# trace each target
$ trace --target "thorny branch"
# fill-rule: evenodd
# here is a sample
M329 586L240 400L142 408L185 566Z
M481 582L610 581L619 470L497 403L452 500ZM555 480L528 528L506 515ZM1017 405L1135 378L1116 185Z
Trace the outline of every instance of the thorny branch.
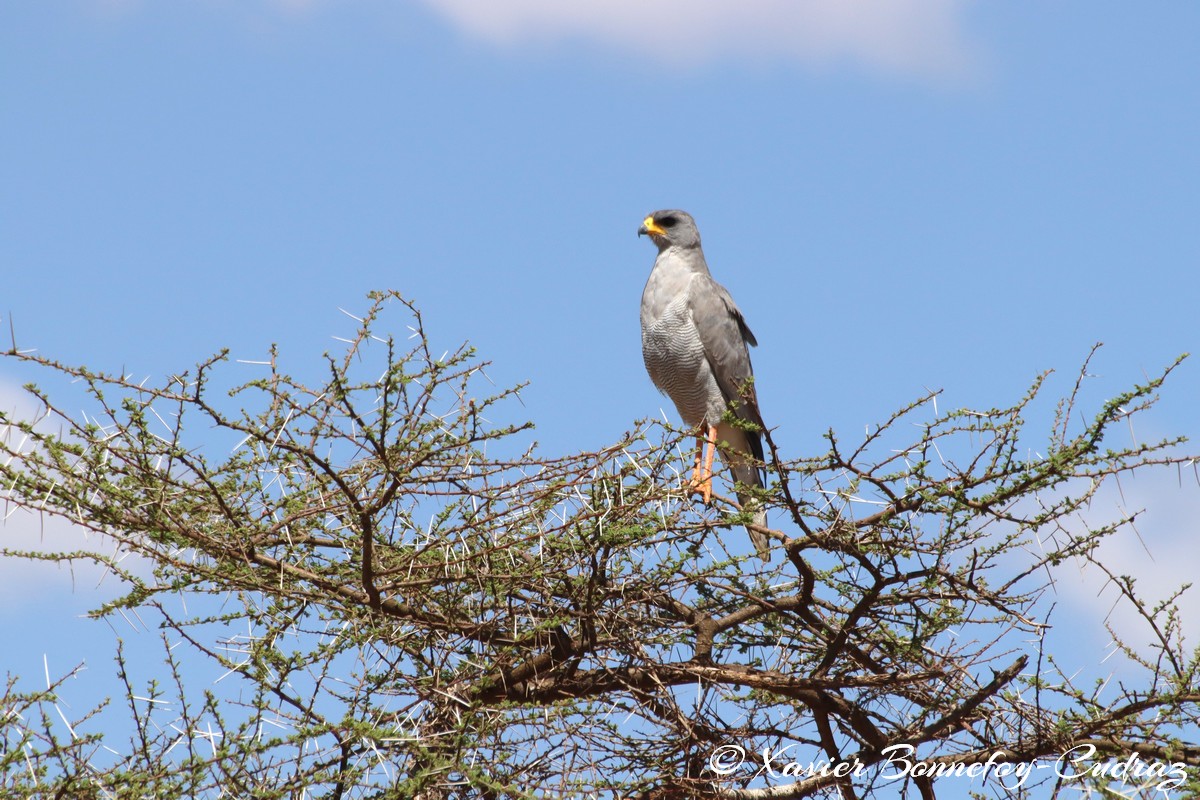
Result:
M58 555L8 548L9 557L99 561L126 581L127 595L96 610L99 617L137 609L161 619L169 681L139 689L122 654L117 658L136 732L126 745L78 731L98 718L89 711L63 739L51 713L63 684L25 693L10 679L3 708L11 724L0 741L0 786L11 792L102 793L136 773L144 796L213 796L239 785L261 797L293 797L301 789L337 797L556 794L737 797L875 796L892 788L871 771L852 780L831 774L785 777L715 769L708 758L719 744L878 767L891 746L912 746L930 765L1050 759L1079 746L1200 766L1200 752L1179 734L1198 721L1197 656L1185 648L1174 602L1148 607L1129 582L1099 564L1152 634L1150 648L1119 645L1141 679L1080 686L1039 649L1031 672L1029 650L1051 630L1047 592L1061 563L1096 562L1095 547L1128 520L1085 526L1078 515L1105 482L1144 467L1191 464L1177 440L1102 446L1114 425L1150 408L1171 370L1102 404L1090 420L1082 418L1087 363L1055 415L1045 452L1031 456L1027 427L1048 375L1009 408L938 413L933 392L896 412L850 448L830 430L827 453L809 459L785 458L768 430L775 557L769 565L750 557L736 508L695 506L685 495L676 448L684 435L644 424L597 451L547 458L524 441L529 423L501 423L520 389L480 390L485 367L466 346L437 357L411 303L379 294L341 358L326 358L327 378L312 387L282 371L274 349L262 376L221 397L214 381L228 365L223 353L156 387L11 349L10 360L82 383L95 412L75 417L45 389L29 388L45 409L34 421L4 417L0 451L7 515L26 508L114 539L131 562L86 548ZM222 704L211 689L195 700L176 643L243 686L236 702ZM400 306L412 331L404 340L374 334L384 312ZM937 779L921 775L900 792L935 797ZM210 462L227 438L231 454Z

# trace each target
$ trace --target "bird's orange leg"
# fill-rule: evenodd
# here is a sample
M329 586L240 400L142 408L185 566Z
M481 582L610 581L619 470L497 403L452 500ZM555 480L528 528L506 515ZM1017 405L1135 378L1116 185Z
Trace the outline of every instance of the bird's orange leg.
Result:
M695 483L694 490L701 494L703 501L707 506L711 501L712 493L713 464L715 453L717 430L715 426L707 425L706 430L707 438L703 447L703 465L700 480Z
M701 479L702 455L705 444L705 439L698 431L696 439L697 445L695 455L694 467L690 485L691 491L698 491L701 484Z

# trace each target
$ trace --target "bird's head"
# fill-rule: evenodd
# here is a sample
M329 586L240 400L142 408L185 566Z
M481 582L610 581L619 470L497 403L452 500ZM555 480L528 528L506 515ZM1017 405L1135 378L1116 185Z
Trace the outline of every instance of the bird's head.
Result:
M656 211L647 216L638 230L639 235L648 235L661 251L671 247L680 247L687 248L700 246L700 237L694 220L687 212L672 209Z

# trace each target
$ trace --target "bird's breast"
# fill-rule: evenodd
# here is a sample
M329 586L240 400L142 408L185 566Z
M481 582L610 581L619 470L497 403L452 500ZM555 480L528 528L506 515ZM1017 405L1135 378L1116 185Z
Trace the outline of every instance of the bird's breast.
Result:
M671 398L686 425L698 425L709 415L715 394L720 405L720 392L710 368L699 333L691 317L685 297L681 296L667 305L657 317L648 321L643 319L642 342L645 365L654 384Z

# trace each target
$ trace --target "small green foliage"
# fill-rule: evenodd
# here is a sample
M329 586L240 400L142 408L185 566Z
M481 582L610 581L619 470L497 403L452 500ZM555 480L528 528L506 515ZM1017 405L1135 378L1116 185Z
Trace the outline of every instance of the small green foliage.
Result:
M124 708L105 702L61 728L59 699L73 673L34 693L10 678L1 708L10 722L0 735L0 796L334 798L593 796L703 796L760 786L752 772L716 775L705 760L720 743L790 749L800 761L834 758L878 764L887 744L916 743L931 757L968 763L1003 749L1016 761L1051 758L1080 743L1124 742L1146 756L1197 765L1200 755L1180 732L1196 729L1200 659L1183 645L1177 594L1152 607L1140 600L1135 582L1108 570L1111 582L1151 635L1151 645L1136 648L1114 633L1117 650L1142 680L1080 684L1044 650L1058 566L1107 568L1096 557L1097 546L1130 520L1080 521L1102 484L1139 468L1188 463L1176 439L1120 445L1112 427L1149 408L1169 372L1105 402L1089 420L1080 414L1082 378L1054 411L1049 442L1036 454L1027 443L1049 375L1043 375L1011 406L938 413L934 393L903 407L852 447L830 430L826 454L785 459L768 432L770 488L734 487L770 508L772 562L752 557L743 526L754 518L719 497L706 509L686 493L688 434L644 424L597 452L544 456L526 439L532 424L508 419L520 388L494 390L473 348L432 349L417 309L393 293L371 293L372 305L342 354L326 356L315 385L286 372L275 347L262 371L224 393L215 389L233 369L224 351L156 387L14 351L7 355L84 385L92 406L78 418L31 384L45 411L39 421L0 419L0 474L8 503L72 521L119 544L118 553L83 543L73 552L3 551L12 558L100 562L126 583L125 595L94 612L153 620L162 630L162 665L148 678L117 649ZM835 790L832 779L796 780L787 797L818 796ZM402 336L377 333L395 310L403 315ZM855 787L860 798L882 790L870 782Z

